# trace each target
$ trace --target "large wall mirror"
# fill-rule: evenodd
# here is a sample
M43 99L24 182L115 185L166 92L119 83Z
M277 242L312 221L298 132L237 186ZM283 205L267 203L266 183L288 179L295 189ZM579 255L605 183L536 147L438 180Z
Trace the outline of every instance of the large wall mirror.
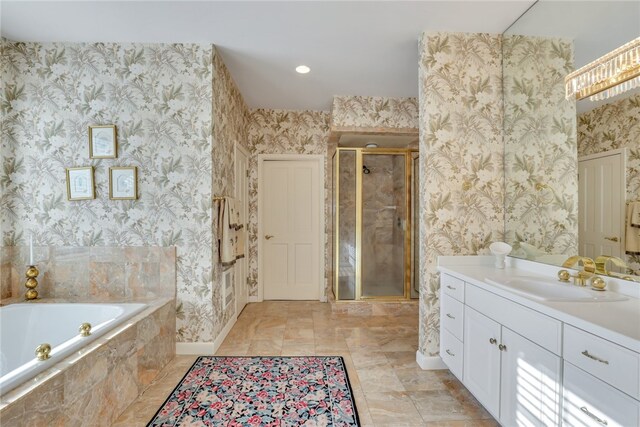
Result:
M505 240L514 247L511 255L540 262L561 265L571 256L578 255L605 260L608 274L640 282L640 237L629 233L626 213L629 206L640 200L640 88L600 101L584 100L570 101L565 99L564 79L566 75L640 36L640 1L561 1L539 0L505 32L503 41L505 161Z

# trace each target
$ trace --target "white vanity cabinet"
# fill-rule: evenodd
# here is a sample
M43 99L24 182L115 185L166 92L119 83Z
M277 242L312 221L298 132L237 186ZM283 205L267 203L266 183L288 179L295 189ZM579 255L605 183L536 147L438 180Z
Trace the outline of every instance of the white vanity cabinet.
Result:
M443 272L441 279L441 355L444 362L486 409L504 426L640 426L640 354L591 332L581 324L582 329L537 310L536 302L529 304L502 291L492 292L491 285L481 286Z
M467 305L465 306L463 383L484 406L491 413L505 426L520 425L558 425L560 414L560 384L561 358Z

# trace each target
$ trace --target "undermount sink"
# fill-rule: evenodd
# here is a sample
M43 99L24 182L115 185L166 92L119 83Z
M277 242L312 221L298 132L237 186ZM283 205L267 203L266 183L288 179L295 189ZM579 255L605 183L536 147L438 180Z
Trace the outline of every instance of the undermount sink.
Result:
M624 301L628 299L624 296L606 291L595 291L590 289L543 278L518 276L510 278L484 278L489 283L534 299L546 301L600 302L607 302Z

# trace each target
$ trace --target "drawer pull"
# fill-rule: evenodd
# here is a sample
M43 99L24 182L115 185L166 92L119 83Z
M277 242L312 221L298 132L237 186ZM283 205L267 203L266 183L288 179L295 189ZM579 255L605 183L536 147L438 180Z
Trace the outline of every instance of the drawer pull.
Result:
M505 351L507 350L507 346L502 344L498 344L500 345L498 347L500 351Z
M451 356L454 357L455 357L455 354L453 353L448 349L446 349L446 353Z
M605 420L603 420L598 417L594 414L589 411L588 408L587 408L583 406L583 407L580 408L583 413L584 413L597 422L603 425L608 425L608 422Z
M450 315L452 314L447 313L446 316L451 319L455 319L455 316Z
M456 288L449 285L447 285L447 288L452 290L456 290Z
M494 338L490 338L489 340L490 344L491 344L495 345L497 342L498 341Z
M595 360L601 363L607 364L608 366L609 362L596 356L592 355L587 351L589 350L584 350L581 354L593 360Z

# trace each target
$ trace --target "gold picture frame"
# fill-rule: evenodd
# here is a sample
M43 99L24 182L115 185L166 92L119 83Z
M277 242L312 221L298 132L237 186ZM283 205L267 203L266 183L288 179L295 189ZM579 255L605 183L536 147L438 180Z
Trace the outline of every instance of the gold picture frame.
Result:
M67 200L72 201L90 200L95 199L95 188L94 169L92 165L88 167L80 167L66 168Z
M138 197L137 192L137 166L133 166L129 167L109 167L109 198L112 200L137 200Z
M91 125L88 132L89 138L89 157L92 159L113 159L117 158L117 131L115 125Z

